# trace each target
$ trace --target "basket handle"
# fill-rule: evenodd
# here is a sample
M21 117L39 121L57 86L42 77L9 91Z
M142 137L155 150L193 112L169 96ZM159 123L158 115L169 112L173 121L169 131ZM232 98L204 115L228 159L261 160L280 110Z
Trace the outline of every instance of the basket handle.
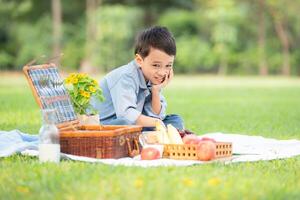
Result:
M140 151L137 139L135 138L133 139L134 145L132 145L136 147L136 149L132 148L134 149L131 148L130 139L128 138L126 138L127 148L128 146L129 155L130 157L134 157L138 155L139 155Z

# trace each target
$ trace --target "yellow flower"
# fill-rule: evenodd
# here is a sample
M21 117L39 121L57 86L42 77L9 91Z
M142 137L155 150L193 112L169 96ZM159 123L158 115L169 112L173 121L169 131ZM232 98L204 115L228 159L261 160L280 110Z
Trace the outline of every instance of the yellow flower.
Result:
M75 79L77 75L75 73L71 73L68 78L73 79L74 77Z
M94 80L91 82L95 85L98 85L98 82L95 80Z
M72 81L73 85L74 84L78 83L78 78L73 78Z
M90 93L86 92L85 91L85 96L86 98L90 98Z
M219 185L221 181L219 178L215 177L208 180L208 185L213 186Z
M80 90L79 92L81 96L84 96L85 95L85 91L84 90Z
M88 75L85 73L83 73L81 74L83 78L87 77Z
M135 188L139 188L143 187L144 183L144 181L143 180L138 178L139 179L135 179L134 184Z
M81 90L79 91L81 96L88 98L90 98L90 93L87 92L83 90Z
M79 79L87 77L87 74L85 73L81 73L76 76L79 78Z
M194 181L192 179L188 178L184 178L182 181L184 185L190 187L194 185Z
M71 84L72 82L72 80L69 76L68 79L67 77L65 81L66 83L67 84Z
M89 91L93 93L96 92L96 88L93 86L89 86Z
M64 83L69 87L66 87L71 97L75 110L75 112L84 114L88 108L94 112L97 112L92 106L90 103L90 99L92 95L96 92L101 90L99 87L98 82L90 77L85 73L71 73L64 81ZM95 96L100 100L103 101L103 95L100 94ZM71 86L70 86L66 84L71 84ZM79 89L77 93L76 90ZM80 89L81 88L86 88L84 89Z
M72 73L68 76L72 77L76 77L76 73Z

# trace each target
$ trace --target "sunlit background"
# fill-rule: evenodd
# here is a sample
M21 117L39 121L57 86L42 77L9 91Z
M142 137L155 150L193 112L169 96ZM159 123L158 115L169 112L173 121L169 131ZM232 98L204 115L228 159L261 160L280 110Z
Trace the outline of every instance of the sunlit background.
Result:
M178 52L176 57L175 70L178 73L196 74L194 73L229 75L277 75L300 76L300 1L290 0L277 1L273 0L136 0L55 0L48 1L31 0L0 0L0 70L20 70L27 63L35 59L37 64L48 62L56 62L64 71L106 72L121 65L128 63L134 57L133 48L135 35L144 28L154 25L162 25L168 27L176 38Z

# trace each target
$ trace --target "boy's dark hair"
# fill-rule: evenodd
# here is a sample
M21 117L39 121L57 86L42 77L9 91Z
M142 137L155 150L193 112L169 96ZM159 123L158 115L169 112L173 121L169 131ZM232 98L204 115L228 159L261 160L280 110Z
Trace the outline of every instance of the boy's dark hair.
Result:
M170 33L166 27L156 26L143 30L138 36L137 35L135 46L135 54L139 54L144 58L148 56L151 47L163 51L169 55L176 55L176 45L175 40L172 34L173 33Z

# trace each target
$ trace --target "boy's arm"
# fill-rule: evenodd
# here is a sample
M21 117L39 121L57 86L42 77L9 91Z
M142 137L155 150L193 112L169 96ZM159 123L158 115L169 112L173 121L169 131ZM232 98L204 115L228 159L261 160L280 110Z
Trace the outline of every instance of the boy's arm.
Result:
M160 91L156 89L152 89L152 112L153 110L154 114L159 115L161 111L162 106L161 104L160 95Z
M140 125L146 127L153 127L155 126L157 121L160 123L164 123L159 119L151 117L141 114L138 118L136 122L136 125Z
M161 120L165 118L166 114L167 103L164 97L161 93L161 91L159 95L160 107L160 111L157 115L153 110L152 99L146 102L145 103L143 109L143 114L150 117L155 118L161 119Z

